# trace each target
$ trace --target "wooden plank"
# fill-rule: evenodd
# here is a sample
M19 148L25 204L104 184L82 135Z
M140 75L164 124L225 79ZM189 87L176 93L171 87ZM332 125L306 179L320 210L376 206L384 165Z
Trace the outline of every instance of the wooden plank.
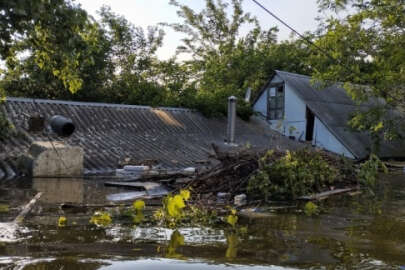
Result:
M356 189L357 188L344 188L342 189L336 189L319 193L306 196L299 197L298 199L303 200L321 200L333 195L335 195L352 191Z
M21 223L24 219L27 214L28 214L35 204L39 199L42 195L42 193L40 192L36 194L36 195L29 203L24 206L22 210L19 214L14 220L15 223Z

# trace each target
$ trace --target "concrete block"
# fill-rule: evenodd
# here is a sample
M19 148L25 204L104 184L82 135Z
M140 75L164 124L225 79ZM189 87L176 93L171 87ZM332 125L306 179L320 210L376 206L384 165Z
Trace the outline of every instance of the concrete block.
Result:
M77 146L70 146L60 142L37 141L32 143L32 144L27 155L20 158L20 166L30 175L34 177L79 177L83 175L83 166L84 152L82 148Z

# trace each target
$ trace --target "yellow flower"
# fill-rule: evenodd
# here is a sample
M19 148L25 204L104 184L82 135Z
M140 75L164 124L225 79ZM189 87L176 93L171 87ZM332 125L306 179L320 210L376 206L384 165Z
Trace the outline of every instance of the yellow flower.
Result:
M133 204L132 206L134 210L135 209L137 211L142 211L145 207L145 202L142 200L136 200Z
M233 215L228 215L227 220L226 220L228 224L229 224L233 227L235 227L236 224L238 220L238 217L237 216L232 214Z
M58 223L58 227L65 227L67 224L67 218L63 216L61 216L60 218L59 216Z
M176 195L173 197L169 197L167 207L168 213L171 217L178 218L182 216L182 210L185 206L184 200L182 196L180 195Z
M112 221L111 217L110 217L109 213L105 212L95 212L95 213L90 220L90 223L95 225L98 226L108 226Z
M190 191L186 189L182 189L181 191L180 189L180 196L182 196L185 201L189 200L190 196Z

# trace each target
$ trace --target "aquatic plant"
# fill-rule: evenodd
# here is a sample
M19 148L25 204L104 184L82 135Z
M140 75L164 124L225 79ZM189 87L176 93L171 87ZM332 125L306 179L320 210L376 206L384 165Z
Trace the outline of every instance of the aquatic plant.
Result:
M360 182L370 189L368 190L373 193L373 191L372 190L376 188L378 175L380 171L385 172L383 173L388 173L388 170L384 163L374 154L371 154L368 160L361 164L359 170L357 174L357 178L361 181Z
M166 257L169 258L175 258L180 259L184 256L178 253L177 254L177 249L181 246L183 246L185 242L184 239L184 237L179 231L175 230L171 235L170 241L168 247L167 246Z
M145 209L145 202L142 200L136 200L133 204L132 206L132 210L136 213L132 213L132 220L135 225L142 223L144 221L145 217L143 213L144 207Z
M67 224L67 218L64 216L60 216L58 220L58 227L65 227Z
M235 209L231 209L231 213L227 216L226 221L229 224L234 228L235 228L235 226L238 220L238 216L236 215L236 211Z
M90 220L90 223L95 225L99 227L105 227L111 224L112 220L112 219L109 213L107 212L102 211L98 211L94 213Z
M134 211L135 210L137 212L142 212L144 210L145 206L145 202L142 200L137 200L133 203L132 207Z
M319 208L315 203L311 202L307 202L304 207L304 213L308 216L316 215L320 213Z
M233 232L229 233L227 233L226 238L227 245L227 249L225 255L226 258L231 260L236 258L237 256L238 247L239 241L239 237L237 233Z
M186 206L185 202L189 200L191 196L190 190L182 189L184 190L180 190L179 194L170 194L166 196L163 200L163 207L155 212L154 215L155 220L160 221L165 223L171 227L175 227L184 216L185 216L184 209Z

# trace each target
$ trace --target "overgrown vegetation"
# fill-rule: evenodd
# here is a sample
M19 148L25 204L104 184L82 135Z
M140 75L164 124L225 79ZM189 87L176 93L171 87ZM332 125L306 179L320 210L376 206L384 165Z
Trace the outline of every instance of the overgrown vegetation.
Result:
M361 164L359 169L357 173L357 178L364 186L368 187L370 191L373 191L376 187L378 183L377 181L378 179L378 174L381 172L388 173L388 170L384 163L375 155L373 153L368 160Z
M378 185L378 180L379 174L389 172L384 163L375 155L371 154L369 159L360 164L355 164L354 162L344 158L331 157L323 152L319 152L307 149L302 149L295 151L288 151L283 155L271 150L258 160L259 167L255 174L249 179L247 190L253 197L262 197L265 201L274 200L287 200L296 199L303 196L321 192L340 187L361 186L367 189L373 194Z
M252 194L261 194L266 201L273 199L296 199L301 196L307 195L312 193L319 192L327 186L333 185L340 181L339 170L325 160L319 152L304 149L296 151L287 151L285 155L280 158L274 156L274 151L269 151L263 157L259 159L259 169L256 175L252 176L248 185L248 191Z

